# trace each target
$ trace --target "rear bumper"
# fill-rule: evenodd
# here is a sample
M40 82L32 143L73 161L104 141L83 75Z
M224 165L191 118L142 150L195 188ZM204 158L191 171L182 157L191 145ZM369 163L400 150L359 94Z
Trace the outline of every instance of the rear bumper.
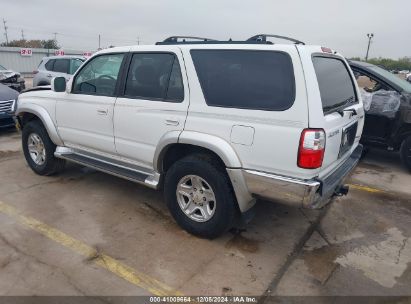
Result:
M338 193L346 178L355 167L360 159L363 147L358 145L349 158L334 171L326 177L322 179L317 179L305 180L292 178L251 170L243 170L243 174L249 191L255 196L275 201L284 204L313 209L317 209L322 207L328 203L331 197Z

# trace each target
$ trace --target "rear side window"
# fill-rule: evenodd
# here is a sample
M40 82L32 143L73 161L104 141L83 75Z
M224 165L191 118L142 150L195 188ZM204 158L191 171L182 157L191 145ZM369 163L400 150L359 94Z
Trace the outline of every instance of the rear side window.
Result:
M53 71L54 64L56 60L54 59L50 59L52 60L47 61L45 65L46 70L51 71Z
M293 67L290 56L284 52L272 51L238 50L190 50L207 105L214 106L247 109L254 109L274 111L280 111L285 110L291 107L295 98L295 83Z
M63 73L68 73L69 71L70 60L68 59L56 59L53 70L56 72Z
M317 57L313 57L313 62L315 70L320 91L323 108L325 114L349 105L355 103L357 100L354 85L347 68L343 61L336 58L315 56Z
M174 54L168 53L137 53L133 55L128 73L125 89L125 96L134 98L145 99L152 99L161 101L178 102L182 101L184 97L184 92L182 78L178 60Z

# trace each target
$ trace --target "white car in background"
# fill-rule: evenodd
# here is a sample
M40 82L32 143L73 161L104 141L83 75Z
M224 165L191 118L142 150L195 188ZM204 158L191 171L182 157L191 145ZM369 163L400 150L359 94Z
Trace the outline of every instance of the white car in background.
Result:
M69 56L52 56L43 58L39 65L37 70L33 72L34 76L33 81L33 86L41 86L50 85L52 77L65 77L67 81L72 76L87 58L83 56Z

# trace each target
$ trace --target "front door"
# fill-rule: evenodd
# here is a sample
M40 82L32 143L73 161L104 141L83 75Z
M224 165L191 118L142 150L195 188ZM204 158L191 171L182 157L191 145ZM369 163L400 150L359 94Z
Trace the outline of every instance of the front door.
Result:
M183 130L186 118L189 101L187 78L182 76L181 70L183 66L183 61L181 53L177 48L172 52L149 52L139 47L137 52L131 52L125 84L116 102L114 113L114 130L116 151L119 155L138 163L142 167L152 169L155 150L162 137L168 134L177 138L179 133Z
M66 146L81 149L107 153L111 154L115 154L113 127L113 122L114 106L116 98L117 81L121 65L125 55L120 53L114 54L103 54L91 59L74 77L71 93L65 93L61 99L57 101L56 112L56 118L59 133Z

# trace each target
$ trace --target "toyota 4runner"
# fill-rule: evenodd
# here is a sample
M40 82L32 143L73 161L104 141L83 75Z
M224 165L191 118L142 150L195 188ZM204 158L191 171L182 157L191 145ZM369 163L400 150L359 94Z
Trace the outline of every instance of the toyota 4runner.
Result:
M248 214L258 197L305 208L321 208L335 195L344 194L349 190L343 184L345 178L358 162L363 148L359 143L364 121L364 110L354 76L345 59L338 53L328 48L307 45L295 39L272 35L257 35L245 41L220 41L191 37L171 37L154 45L110 48L99 52L85 62L68 82L62 76L52 79L51 88L36 88L19 96L14 112L22 129L22 142L25 158L33 171L41 175L51 175L63 169L67 160L100 170L156 189L162 187L166 203L174 219L188 232L207 238L214 238L232 226L237 214ZM281 38L289 40L293 44L274 44L266 38Z

